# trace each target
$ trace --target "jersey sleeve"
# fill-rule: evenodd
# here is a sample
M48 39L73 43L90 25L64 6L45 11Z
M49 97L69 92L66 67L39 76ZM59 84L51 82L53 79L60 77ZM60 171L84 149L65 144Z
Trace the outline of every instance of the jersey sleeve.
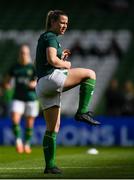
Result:
M46 41L46 48L49 47L53 47L57 49L58 47L57 42L57 38L56 40L55 36L53 36L49 37Z

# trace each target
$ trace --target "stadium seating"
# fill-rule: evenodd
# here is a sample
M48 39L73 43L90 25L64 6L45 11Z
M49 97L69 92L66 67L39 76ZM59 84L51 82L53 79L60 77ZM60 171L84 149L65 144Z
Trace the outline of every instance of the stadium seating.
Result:
M29 43L32 50L32 57L34 60L35 54L35 48L38 36L43 29L44 31L45 21L45 17L48 10L55 9L62 9L68 13L69 17L69 28L68 32L64 38L66 38L61 42L65 48L71 47L73 41L80 37L82 45L85 49L92 46L92 42L93 42L104 49L108 46L111 39L113 35L117 36L117 40L125 54L121 60L120 65L117 72L116 69L112 72L119 80L121 83L126 78L125 74L128 74L127 78L133 79L134 75L134 64L133 60L134 54L133 47L134 49L134 43L128 44L130 42L129 38L131 38L127 32L134 32L134 25L133 21L134 15L134 2L131 2L131 6L130 6L128 11L124 12L112 11L108 11L105 9L101 9L97 4L98 0L92 0L85 3L81 0L79 2L79 3L75 0L71 2L71 6L68 0L58 2L53 0L47 1L31 1L33 0L25 1L18 1L8 2L4 0L0 0L0 53L1 65L0 70L2 75L6 71L8 67L16 58L17 48L19 44L25 42ZM92 59L88 65L88 60L85 60L86 63L82 66L87 67L89 64L91 68L97 68L96 62L99 61L94 57L85 57L88 59ZM80 57L76 56L72 61L73 66L81 66L81 62ZM95 99L93 107L99 101L97 101ZM104 67L108 67L108 65L104 63ZM97 35L99 31L99 37ZM73 60L77 58L77 61ZM99 95L99 92L95 93ZM115 64L112 66L116 66Z
M25 1L17 1L9 2L2 0L0 2L0 29L8 30L11 29L20 29L18 30L32 29L37 30L44 29L44 19L46 14L48 10L55 9L62 9L68 13L70 18L70 20L69 25L71 29L78 29L85 30L93 28L91 29L99 29L97 30L106 29L115 29L113 30L125 28L128 29L134 29L133 20L133 15L134 5L133 7L134 2L131 2L131 5L128 11L124 12L114 11L109 11L102 9L98 7L97 0L92 0L85 3L84 4L82 0L79 1L79 3L75 0L70 4L68 0L60 1L59 3L54 1L55 0L47 1L31 1L33 0Z
M15 40L9 40L11 39L5 41L1 41L0 39L0 58L1 64L0 68L1 76L4 75L4 74L10 66L11 65L16 61L16 58L14 57L17 57L17 44L13 41Z

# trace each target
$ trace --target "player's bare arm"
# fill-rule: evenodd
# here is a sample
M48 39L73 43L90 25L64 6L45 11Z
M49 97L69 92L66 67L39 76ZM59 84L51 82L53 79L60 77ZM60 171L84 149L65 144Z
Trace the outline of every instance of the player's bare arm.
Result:
M37 81L35 80L33 80L29 82L29 88L34 89L36 87Z
M12 87L12 82L11 84L12 77L8 75L7 74L3 81L3 88L6 89L11 89Z
M47 47L47 51L46 49L48 63L49 63L53 66L58 68L62 68L69 69L71 68L71 62L64 60L66 61L60 61L62 60L58 58L57 55L57 50L55 48L51 47L49 47L48 49Z

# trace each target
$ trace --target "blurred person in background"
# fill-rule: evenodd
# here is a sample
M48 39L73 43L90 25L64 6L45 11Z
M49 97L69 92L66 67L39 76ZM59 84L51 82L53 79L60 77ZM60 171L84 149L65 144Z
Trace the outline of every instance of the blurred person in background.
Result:
M122 115L130 116L134 115L134 85L132 81L130 80L128 80L124 83L123 88L123 96L124 100L122 112Z
M0 86L0 116L3 117L8 117L10 113L9 111L10 107L10 103L11 103L14 91L13 87L12 89L11 86L8 84L6 84L2 82Z
M124 100L122 91L119 86L118 80L115 78L113 78L110 83L109 87L107 89L105 94L106 100L106 111L107 115L121 115L122 113L122 108Z
M31 153L31 141L34 123L35 119L38 114L39 110L39 107L35 91L36 81L36 77L34 65L32 64L31 59L30 49L28 45L24 44L20 46L19 53L18 62L11 67L8 72L5 78L4 83L5 88L10 86L12 89L14 86L14 90L13 99L11 105L10 114L11 112L11 118L13 126L12 125L14 136L15 134L15 139L16 149L18 153L24 153L22 152ZM23 114L26 120L26 126L25 133L24 142L23 144L21 129L20 123Z
M96 75L94 71L90 69L78 68L71 68L71 62L67 61L67 59L70 54L70 50L62 50L58 37L60 35L64 35L68 25L68 18L67 14L60 10L55 10L53 11L49 11L47 15L46 22L46 31L39 36L36 52L36 58L35 65L38 79L37 81L36 92L41 104L45 120L46 120L46 130L43 141L43 148L45 159L46 165L44 173L52 173L56 174L61 173L61 169L56 166L55 158L56 154L56 138L59 131L60 126L61 104L61 96L62 92L66 91L80 84L79 104L78 109L75 115L75 120L87 123L91 125L96 125L100 124L98 121L94 120L92 112L89 111L89 105L91 101L93 94L96 82Z

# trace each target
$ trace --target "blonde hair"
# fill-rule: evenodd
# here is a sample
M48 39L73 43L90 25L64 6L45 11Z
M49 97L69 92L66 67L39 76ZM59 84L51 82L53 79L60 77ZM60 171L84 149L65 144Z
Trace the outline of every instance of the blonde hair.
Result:
M61 10L51 10L47 13L46 22L46 26L45 24L46 31L51 28L51 21L54 20L52 21L57 21L61 15L64 15L68 17L66 13Z
M30 50L30 48L28 44L21 44L19 50L19 54L18 61L21 62L23 60L27 61L28 62L32 62ZM25 59L22 59L24 58L24 53L25 55ZM21 57L23 56L23 58Z

